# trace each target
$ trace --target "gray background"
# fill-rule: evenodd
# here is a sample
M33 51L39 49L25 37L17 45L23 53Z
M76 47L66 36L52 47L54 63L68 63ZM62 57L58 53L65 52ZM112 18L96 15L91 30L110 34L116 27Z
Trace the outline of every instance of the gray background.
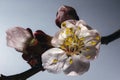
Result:
M22 59L21 55L22 54L17 52L12 48L6 46L6 34L5 32L8 28L16 26L20 26L25 28L29 27L30 28L34 31L38 29L40 29L49 34L52 36L60 29L56 27L56 26L54 22L56 13L58 9L61 5L66 5L74 7L76 10L81 19L85 20L89 25L96 29L100 32L102 36L107 35L115 31L120 28L120 0L0 0L0 50L0 73L2 73L6 75L10 75L22 72L30 68L30 66ZM81 76L73 77L69 77L63 74L64 73L57 74L53 74L46 72L48 71L42 72L40 72L28 79L29 80L120 80L120 53L120 39L118 39L107 45L102 45L101 48L99 57L95 60L91 61L91 65L89 70L88 72Z

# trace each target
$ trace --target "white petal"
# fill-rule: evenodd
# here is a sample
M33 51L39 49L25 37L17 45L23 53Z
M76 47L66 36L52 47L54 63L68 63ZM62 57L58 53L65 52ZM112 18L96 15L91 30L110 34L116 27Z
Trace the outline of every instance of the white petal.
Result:
M80 30L75 32L77 33L76 34L79 38L89 36L91 34L87 31L89 30Z
M88 30L87 24L82 20L78 20L80 21L77 21L76 26L80 27L81 29L81 31Z
M89 62L83 62L80 57L79 55L74 55L73 57L72 55L73 62L68 68L64 70L64 73L68 75L68 76L72 76L81 75L86 72L88 71L90 64Z
M63 22L65 25L64 27L61 23L61 28L71 28L75 27L75 25L77 21L75 20L67 20Z
M78 22L77 20L76 26L79 26L81 24L87 28L89 30L93 29L83 20L79 20Z
M63 42L64 40L67 36L64 31L64 29L60 29L55 35L52 39L51 42L54 47L60 47L60 46Z
M94 47L99 50L100 50L100 48L101 42L100 42Z
M65 29L62 29L59 35L58 39L60 40L64 40L67 36Z
M75 34L80 38L83 37L89 36L90 34L88 29L86 28L88 27L86 27L81 24L81 25L77 26L79 27L80 26L80 30L76 30Z
M90 30L88 31L89 35L86 36L84 42L86 46L92 46L91 41L93 41L97 44L93 46L95 46L100 42L101 42L100 36L98 32L95 30Z
M15 48L19 51L23 51L24 47L28 44L26 43L30 43L29 42L32 38L30 34L26 29L19 27L16 27L9 29L6 31L7 37L6 36L7 41L7 45L11 47Z
M84 20L81 20L77 21L76 25L78 26L80 24L87 25L87 24Z
M82 49L82 54L85 56L86 60L91 60L95 59L98 55L100 47L100 44L101 42L99 33L95 30L90 30L88 31L90 35L86 36L84 42L85 47L83 48Z
M86 47L81 50L81 54L86 57L84 58L87 60L93 60L97 57L98 53L99 50L92 46L93 47Z
M68 57L66 55L63 50L62 50L58 48L53 48L46 51L46 52L42 54L42 59L43 67L50 72L54 73L58 73L59 72L63 69L64 63ZM56 62L53 61L56 60Z
M68 57L64 63L63 70L63 71L67 69L71 64L70 63L70 59L73 59L70 57Z
M98 31L94 30L89 26L82 20L79 20L76 24L76 26L80 27L80 31L78 32L76 32L79 37L84 37L92 35L99 34Z

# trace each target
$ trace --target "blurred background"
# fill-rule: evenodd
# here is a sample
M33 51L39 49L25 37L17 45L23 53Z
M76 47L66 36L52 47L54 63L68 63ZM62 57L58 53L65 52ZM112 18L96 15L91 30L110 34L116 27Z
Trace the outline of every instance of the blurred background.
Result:
M108 35L119 29L120 29L120 0L0 0L0 74L9 75L20 73L30 68L30 66L23 60L21 56L22 54L14 50L13 48L7 47L6 42L6 33L5 33L7 29L12 27L19 26L26 28L28 27L35 31L39 29L43 30L43 31L52 36L60 29L56 26L54 21L56 17L56 13L58 9L61 5L66 5L71 6L76 9L77 12L80 18L84 20L93 28L97 29L100 33L103 36ZM71 77L64 75L63 73L57 74L48 73L47 71L43 72L40 72L29 78L27 79L30 80L119 80L120 78L120 39L118 39L114 41L107 45L102 45L100 51L99 57L95 60L91 61L91 65L89 71L82 75L81 76Z

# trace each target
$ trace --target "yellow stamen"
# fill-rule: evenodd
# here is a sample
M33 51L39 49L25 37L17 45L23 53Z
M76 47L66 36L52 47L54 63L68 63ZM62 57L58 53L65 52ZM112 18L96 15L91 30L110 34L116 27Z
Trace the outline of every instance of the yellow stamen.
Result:
M78 25L77 30L81 30L80 25L79 27Z
M98 44L94 41L91 41L90 44L94 46L94 45Z
M75 35L72 37L74 38L74 42L77 42L78 40L77 36Z
M70 42L68 41L67 40L64 44L65 46L70 45Z
M84 49L87 51L90 51L90 49L88 48Z
M55 59L51 62L54 64L55 64L59 61L56 59Z
M63 22L61 25L64 27L66 27L66 22Z
M82 41L86 38L83 37L79 39L81 40L79 41Z
M96 36L95 40L96 38L96 40L100 40L100 36Z
M88 59L90 59L92 57L89 55L85 57Z
M69 64L72 64L73 62L73 60L71 58L69 61Z
M66 40L68 41L66 42L72 43L73 39L72 37L68 37Z
M61 47L61 49L65 50L66 49L64 45L59 46Z
M72 28L66 28L66 34L68 35L69 34L73 34L73 32Z

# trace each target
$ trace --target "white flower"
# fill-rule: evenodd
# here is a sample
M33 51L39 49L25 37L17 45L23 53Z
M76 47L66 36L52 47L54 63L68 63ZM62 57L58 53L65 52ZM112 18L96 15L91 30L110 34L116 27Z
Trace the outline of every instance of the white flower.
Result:
M31 35L26 29L19 27L15 27L11 28L6 31L7 37L6 36L7 41L7 45L16 49L17 50L22 52L28 43L32 40L32 36Z
M88 25L84 22L82 20L78 21L74 20L67 20L61 24L61 29L56 34L53 38L51 42L52 44L55 48L53 48L49 50L44 53L43 53L42 57L43 67L50 72L57 73L61 71L63 71L65 74L73 76L76 75L80 75L88 71L90 64L90 60L92 60L96 58L98 54L100 46L100 36L98 32L89 27L87 27Z

